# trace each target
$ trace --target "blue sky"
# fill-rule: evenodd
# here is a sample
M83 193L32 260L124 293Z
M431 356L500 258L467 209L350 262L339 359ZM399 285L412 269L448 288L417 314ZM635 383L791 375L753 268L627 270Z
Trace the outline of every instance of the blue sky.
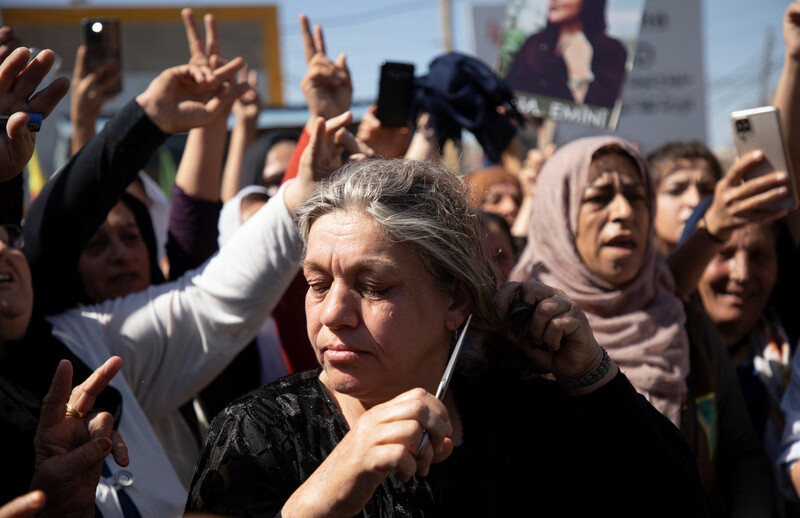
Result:
M373 100L377 91L379 63L384 60L407 61L416 63L418 73L424 72L429 62L442 51L440 2L436 0L351 0L336 2L328 0L280 0L274 3L279 6L280 34L284 72L284 98L298 105L303 99L298 86L305 67L297 19L299 13L306 12L314 23L322 24L325 32L329 54L347 53L355 87L354 97L358 100ZM732 110L761 104L761 93L765 87L771 91L777 82L783 58L782 19L788 0L703 0L707 101L707 119L709 142L714 148L730 144L728 115ZM469 21L465 11L470 3L489 4L505 4L501 1L470 2L466 0L452 0L453 42L455 50L469 51L471 41L464 25ZM10 7L63 6L69 2L54 0L0 0L0 5ZM226 0L166 3L153 0L136 0L135 5L181 6L224 5ZM117 6L132 5L132 1L104 0L100 2L85 0L83 6ZM765 43L770 32L774 43L770 56L771 67L765 67ZM239 0L230 5L252 5L266 2Z

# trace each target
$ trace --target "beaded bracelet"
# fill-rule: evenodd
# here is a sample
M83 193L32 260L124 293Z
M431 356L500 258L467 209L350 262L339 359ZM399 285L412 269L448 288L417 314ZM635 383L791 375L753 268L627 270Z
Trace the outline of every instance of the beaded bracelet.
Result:
M601 380L608 372L610 368L610 359L605 349L601 347L603 354L602 360L598 367L588 374L575 380L567 381L557 380L560 386L565 389L574 389L589 386Z

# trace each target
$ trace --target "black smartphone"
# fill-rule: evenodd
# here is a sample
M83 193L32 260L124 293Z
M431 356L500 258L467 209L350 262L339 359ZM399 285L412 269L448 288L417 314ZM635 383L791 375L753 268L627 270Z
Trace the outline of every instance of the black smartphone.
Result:
M112 73L118 73L121 69L120 40L120 24L118 19L113 17L103 17L99 18L84 18L81 22L82 42L87 48L87 64L88 72L93 72L106 64L110 60L116 64ZM115 86L109 93L118 93L122 90L121 77Z
M414 76L414 65L409 63L389 62L384 62L381 66L379 89L376 114L382 125L386 127L401 127L409 125L408 111L411 100Z
M777 171L785 171L789 176L789 182L790 196L774 205L774 210L793 209L798 208L798 194L786 148L780 125L780 116L777 108L773 106L766 106L757 108L736 111L731 114L732 127L738 156L742 156L747 153L756 150L762 150L765 158L745 176L745 181Z

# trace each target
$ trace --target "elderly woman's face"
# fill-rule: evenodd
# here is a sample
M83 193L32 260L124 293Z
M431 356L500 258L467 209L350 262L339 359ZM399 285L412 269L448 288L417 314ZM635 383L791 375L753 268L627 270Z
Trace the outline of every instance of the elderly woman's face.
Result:
M706 267L698 287L704 308L714 323L720 328L729 347L749 333L765 310L768 300L777 281L778 271L778 264L774 233L770 228L754 225L749 225L734 232L718 255L713 258Z
M715 183L714 175L704 160L700 159L680 159L664 165L665 171L657 189L657 197L656 216L654 222L654 232L673 249L678 244L686 222L702 200L713 194Z
M303 271L309 285L306 301L307 324L310 339L323 370L321 378L329 389L374 404L385 401L413 387L422 387L434 392L447 361L450 334L460 322L453 321L451 308L453 301L452 289L436 284L409 248L391 241L369 216L361 212L337 211L321 217L311 226Z
M86 245L80 257L78 271L86 294L95 302L101 302L147 289L151 279L148 250L132 212L123 202L118 202L110 212L106 220Z
M582 197L576 232L576 248L584 263L594 275L616 286L627 283L636 276L642 264L648 239L649 211L647 191L637 167L629 158L616 154L609 154L597 158L590 165L588 183Z
M549 5L549 10L548 21L552 24L559 24L578 19L583 7L583 0L550 0Z

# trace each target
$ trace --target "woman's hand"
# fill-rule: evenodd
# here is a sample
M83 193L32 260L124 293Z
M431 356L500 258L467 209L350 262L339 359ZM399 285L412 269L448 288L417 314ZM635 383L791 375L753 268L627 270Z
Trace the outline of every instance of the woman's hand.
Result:
M796 0L789 5L785 13L783 21L783 26L784 40L786 48L786 56L796 61L800 61L800 1Z
M97 397L121 368L122 360L116 356L109 359L81 384L71 390L72 367L69 361L63 360L59 363L49 391L44 399L40 420L34 441L36 455L34 476L30 488L43 490L48 497L42 516L93 516L96 488L106 456L111 453L119 466L128 466L128 451L118 432L113 430L113 417L107 412L88 414ZM67 410L71 407L77 415L67 415Z
M401 127L384 127L376 115L377 110L377 106L373 104L369 106L367 110L364 114L357 131L357 137L368 145L384 158L398 158L404 156L409 146L411 139L411 129L410 125Z
M45 119L69 90L69 79L59 78L37 92L37 89L55 62L55 54L50 50L43 50L29 63L31 53L26 47L19 47L12 51L8 55L0 64L0 113L11 114L4 127L0 124L0 182L14 177L24 169L33 154L36 133L26 127L29 117L26 112L41 113ZM6 51L0 45L0 52Z
M352 87L350 73L346 63L345 54L340 54L334 63L327 55L322 29L319 25L314 26L313 34L306 14L301 14L300 18L307 69L306 73L300 83L305 96L312 121L319 116L329 119L345 112L350 108L352 100Z
M594 371L603 360L603 352L594 337L587 318L581 309L561 291L538 282L514 283L510 282L505 284L497 291L496 300L499 310L507 322L514 323L519 335L509 337L523 348L537 370L552 373L559 381L568 382L580 379ZM526 306L532 311L518 313L524 315L529 315L527 322L516 322L514 309ZM611 367L609 380L617 370Z
M375 406L361 415L334 450L300 488L287 501L281 513L285 516L303 516L350 517L360 512L383 480L394 470L401 481L408 481L413 475L426 476L432 463L443 461L452 453L453 445L449 437L453 430L445 405L423 389L417 388L406 392L385 403ZM424 431L429 431L430 447L425 448L421 459L416 456Z
M236 118L237 123L251 123L255 126L258 116L261 111L261 100L258 91L258 74L257 70L249 70L249 72L246 67L239 71L239 83L248 85L249 89L233 103L232 111Z
M151 120L155 124L165 133L176 133L207 124L230 107L235 99L247 91L249 85L232 84L238 71L246 64L241 58L237 58L209 73L207 68L183 65L166 69L152 81L146 91L136 97L136 101Z
M30 518L38 515L46 500L43 491L36 490L16 498L7 503L0 508L0 518Z
M90 125L93 127L103 105L118 94L116 88L120 82L121 73L115 61L110 59L100 68L90 72L88 68L88 53L86 45L80 45L77 51L71 93L71 115L73 126L81 127Z
M121 73L115 60L110 59L100 68L90 72L88 68L88 53L86 44L79 46L76 56L71 92L70 118L73 132L71 147L72 154L76 154L96 134L95 127L97 119L104 104L119 93L118 89L121 79Z
M309 143L303 152L299 164L297 177L291 181L284 194L284 198L287 208L291 211L311 193L316 186L316 182L325 178L336 169L342 165L342 155L343 151L349 152L351 160L361 159L374 155L374 151L348 131L346 127L352 120L352 112L347 112L328 120L319 117L313 121Z
M789 214L788 210L778 211L768 208L773 204L789 196L788 182L790 177L784 172L774 172L742 183L745 175L760 163L765 158L761 151L754 151L737 160L727 174L716 184L714 198L704 217L707 232L721 243L727 240L736 229L747 224L764 224L781 218Z

